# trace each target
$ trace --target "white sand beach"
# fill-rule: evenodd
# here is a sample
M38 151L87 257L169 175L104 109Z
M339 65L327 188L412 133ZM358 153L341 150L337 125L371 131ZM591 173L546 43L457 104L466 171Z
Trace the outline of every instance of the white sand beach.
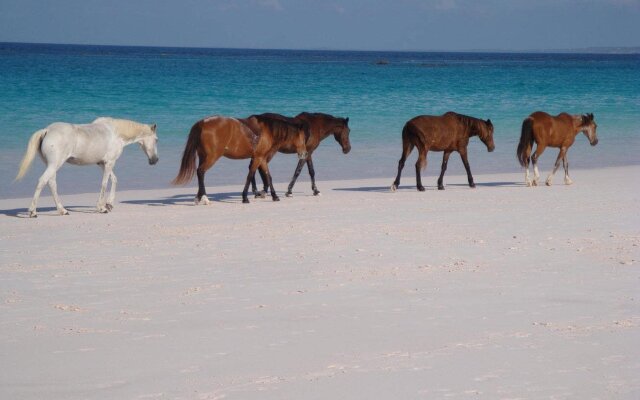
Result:
M317 182L323 196L313 197L304 175L295 187L295 196L275 203L268 198L241 205L241 185L218 187L209 182L211 206L193 206L195 185L167 190L121 191L113 212L102 216L93 212L98 193L61 196L71 215L57 216L50 197L41 197L38 219L25 218L30 199L0 200L0 399L629 399L640 399L640 165L592 170L572 170L573 186L563 186L561 170L552 187L526 188L521 173L476 175L477 189L468 189L465 176L445 176L446 191L435 191L435 177L426 176L427 192L416 192L412 168L407 168L399 191L389 192L392 179ZM286 183L275 185L282 195Z

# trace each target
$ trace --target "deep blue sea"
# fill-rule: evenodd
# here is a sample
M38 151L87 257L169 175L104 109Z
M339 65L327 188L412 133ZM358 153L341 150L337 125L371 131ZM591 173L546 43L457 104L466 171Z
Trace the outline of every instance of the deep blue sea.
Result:
M470 161L473 172L521 171L514 155L522 120L533 111L594 113L598 124L599 146L591 148L582 134L568 153L572 168L593 168L640 163L640 55L370 52L163 48L16 44L0 43L0 198L31 196L39 174L45 169L39 159L22 182L12 183L29 136L35 131L55 121L86 123L101 115L158 123L160 163L150 168L142 152L135 146L128 147L115 168L120 189L167 187L177 171L184 141L192 124L200 118L214 114L243 117L254 113L271 112L293 115L303 111L323 112L350 118L352 152L345 156L332 138L328 138L314 154L317 180L379 177L394 178L401 149L400 132L405 121L418 114L439 114L450 110L494 121L496 151L490 154L477 138L470 143ZM65 165L58 174L59 193L98 192L100 168ZM208 191L215 192L215 185L236 183L241 190L246 174L247 162L222 159L207 175ZM289 182L296 162L295 156L279 155L271 162L275 182ZM430 152L426 184L433 187L440 166L441 154ZM544 175L554 162L557 151L551 148L542 156L541 165ZM461 174L464 170L458 156L452 156L447 174ZM403 184L414 184L413 155L406 166ZM306 171L295 189L309 191ZM282 183L275 188L285 190Z

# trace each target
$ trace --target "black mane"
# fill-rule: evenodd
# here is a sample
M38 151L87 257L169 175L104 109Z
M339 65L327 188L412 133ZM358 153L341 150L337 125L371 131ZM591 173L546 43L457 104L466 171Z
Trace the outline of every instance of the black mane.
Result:
M287 117L280 114L272 113L264 113L251 116L255 118L260 122L267 126L276 140L281 141L286 140L292 136L297 135L300 129L304 129L305 141L309 136L309 128L307 123L302 121L298 121L292 118Z

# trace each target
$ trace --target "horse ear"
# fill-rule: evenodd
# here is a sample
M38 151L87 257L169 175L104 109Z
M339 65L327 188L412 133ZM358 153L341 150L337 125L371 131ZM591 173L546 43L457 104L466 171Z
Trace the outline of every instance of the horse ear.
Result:
M595 114L591 113L589 115L590 120L593 121L594 119L594 115Z
M152 124L150 128L151 128L151 130L155 133L157 128L157 124L153 123L155 124Z
M487 119L486 123L488 124L486 125L492 126L493 126L493 125L490 119Z
M348 125L349 119L349 117L346 117L345 121Z

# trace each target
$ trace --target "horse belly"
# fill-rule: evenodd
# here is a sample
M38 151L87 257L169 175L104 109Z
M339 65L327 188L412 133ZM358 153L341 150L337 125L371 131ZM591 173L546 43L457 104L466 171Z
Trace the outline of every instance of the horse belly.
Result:
M222 150L223 150L223 156L230 159L245 159L253 157L253 145L246 137L242 136L238 136L227 143Z
M113 150L117 147L108 138L97 135L89 137L84 137L81 135L78 139L74 148L66 162L76 165L87 165L98 164L107 161L107 158L115 160L119 156L118 152Z

